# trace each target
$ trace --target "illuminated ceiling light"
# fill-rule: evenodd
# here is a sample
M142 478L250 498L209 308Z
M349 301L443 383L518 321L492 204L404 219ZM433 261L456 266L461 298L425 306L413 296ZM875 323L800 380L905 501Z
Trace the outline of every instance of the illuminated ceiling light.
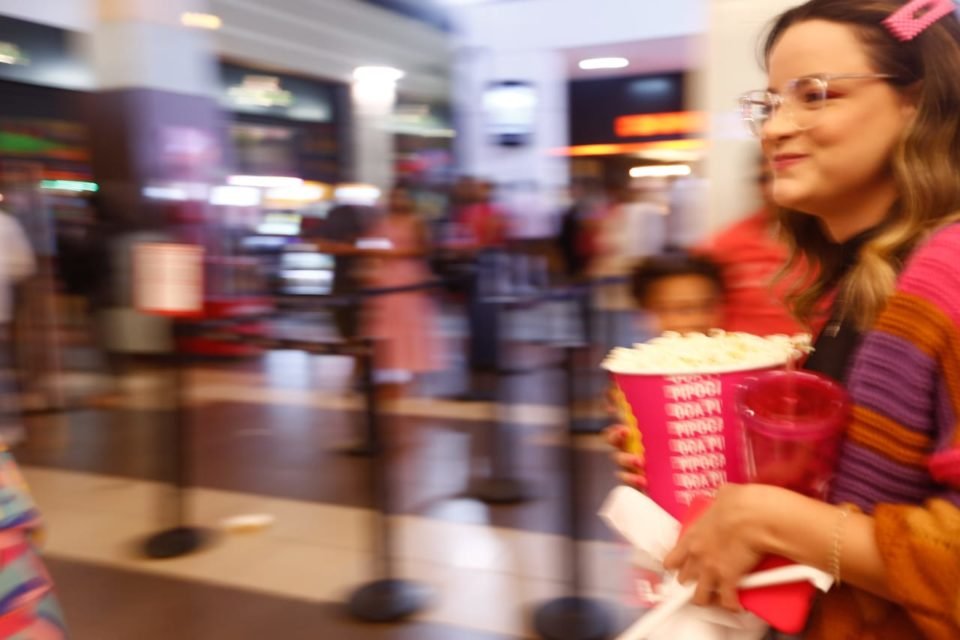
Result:
M620 57L602 57L598 58L590 58L579 61L579 68L583 70L618 69L624 68L629 66L629 62L626 58Z
M266 193L266 198L272 201L303 202L316 202L325 198L327 194L327 189L321 184L305 184L298 186L271 188Z
M678 164L694 162L702 159L703 154L701 150L691 149L692 150L652 149L651 150L638 152L637 157L650 161L671 164Z
M143 188L142 192L144 197L152 200L169 201L176 201L183 202L189 200L189 196L185 189L174 187L148 186Z
M245 207L257 206L261 204L262 194L259 189L251 187L227 186L216 186L211 190L210 201L211 205Z
M338 203L345 204L367 205L372 206L377 202L381 195L380 189L372 185L364 184L342 184L337 186L334 192L334 198Z
M395 83L406 75L403 71L392 67L380 66L363 66L355 69L353 73L353 77L355 81L360 82Z
M212 14L192 12L186 12L181 15L181 22L185 27L212 30L219 30L223 23L220 17Z
M649 142L581 145L562 148L551 149L549 153L554 156L584 157L635 154L653 151L667 150L698 151L703 152L706 148L706 142L699 138L690 138Z
M257 176L235 175L229 177L227 181L229 185L233 186L248 187L256 187L268 189L273 188L298 187L303 185L303 179L293 177L271 176Z
M686 165L656 165L648 166L634 167L630 169L629 174L631 178L671 177L689 176L692 171L690 166Z
M0 64L17 65L28 65L30 61L29 57L24 53L18 45L8 42L0 42Z

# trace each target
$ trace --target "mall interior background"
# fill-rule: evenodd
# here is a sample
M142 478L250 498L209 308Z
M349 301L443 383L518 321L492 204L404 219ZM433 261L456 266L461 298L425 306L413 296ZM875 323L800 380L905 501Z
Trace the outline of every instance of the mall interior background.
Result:
M365 418L363 389L350 356L223 340L196 328L220 320L261 338L278 326L301 340L330 341L337 331L329 306L338 260L316 243L328 213L340 204L375 210L398 182L407 186L436 248L454 247L458 232L451 216L466 177L489 186L485 199L505 218L505 254L495 259L492 289L509 302L571 284L557 246L565 212L585 193L599 200L618 190L658 209L639 257L695 244L756 208L755 142L738 118L736 95L763 82L756 54L757 35L784 0L50 0L0 0L0 191L3 209L20 221L38 260L13 325L16 337L3 428L49 525L45 554L77 640L180 638L436 638L445 640L533 637L532 612L537 604L569 590L564 372L557 360L585 329L582 310L550 295L502 307L494 348L510 353L511 363L487 372L487 387L464 403L476 378L464 345L475 337L465 292L452 288L429 292L446 360L404 398L383 403L394 490L395 571L433 588L432 605L403 624L373 626L349 620L342 607L352 588L372 579L375 550L368 460L341 454ZM586 591L608 602L618 626L635 619L626 549L594 515L614 480L604 443L595 431L573 439L581 470L581 548ZM202 246L200 309L184 320L145 305L140 293L152 283L136 247L143 243ZM174 425L187 423L190 522L220 531L210 546L172 560L146 560L137 543L170 522ZM475 498L470 479L497 473L504 436L511 470L533 488L527 500L504 506ZM574 403L577 416L605 420L597 351L584 360L588 390ZM431 277L453 273L463 265L438 249Z

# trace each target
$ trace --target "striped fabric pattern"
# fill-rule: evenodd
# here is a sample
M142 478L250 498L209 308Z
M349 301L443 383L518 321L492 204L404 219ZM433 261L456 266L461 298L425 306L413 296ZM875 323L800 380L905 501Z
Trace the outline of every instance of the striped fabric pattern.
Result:
M62 614L54 590L54 586L35 545L41 525L41 518L22 476L11 454L0 446L0 638L14 640L62 640L68 637Z
M960 432L955 421L960 402L960 229L960 225L954 225L938 233L912 257L898 283L898 288L874 329L865 338L855 360L848 387L855 404L854 418L844 443L833 491L834 502L854 504L866 513L873 513L879 504L920 504L932 496L950 497L954 490L937 484L927 469L927 462L934 453L960 445Z
M898 287L873 330L865 338L855 360L848 386L855 405L854 415L844 443L831 497L835 503L852 504L874 517L875 536L897 605L845 585L825 595L805 637L809 640L957 640L960 630L960 487L938 483L929 469L930 460L960 447L957 418L960 413L960 224L943 229L913 254L898 283Z

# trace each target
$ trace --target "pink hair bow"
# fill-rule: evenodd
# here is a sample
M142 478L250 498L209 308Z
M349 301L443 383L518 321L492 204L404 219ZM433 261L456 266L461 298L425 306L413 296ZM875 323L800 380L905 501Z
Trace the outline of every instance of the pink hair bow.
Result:
M953 0L912 0L887 18L883 23L896 38L903 42L907 42L914 39L931 25L940 19L956 10L956 6Z

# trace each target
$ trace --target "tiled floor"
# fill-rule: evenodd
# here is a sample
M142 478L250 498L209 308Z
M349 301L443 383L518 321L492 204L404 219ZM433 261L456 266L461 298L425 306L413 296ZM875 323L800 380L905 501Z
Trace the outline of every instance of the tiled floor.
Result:
M456 626L422 622L394 626L362 624L350 620L338 604L310 602L215 586L199 582L52 558L47 561L65 599L65 612L76 640L223 640L254 639L315 640L319 638L342 640L505 640L511 636L475 631Z
M16 452L51 526L47 548L76 640L175 638L365 638L471 640L530 636L530 611L538 602L565 594L570 544L564 536L567 506L560 445L566 440L554 371L513 381L510 407L413 398L387 408L383 423L391 444L389 460L378 462L347 456L340 450L362 430L362 402L346 390L350 364L338 358L311 358L284 351L251 363L201 365L189 372L185 418L191 430L192 518L197 524L221 531L214 545L200 553L171 561L146 561L139 555L137 542L171 522L171 436L175 418L163 373L143 372L123 380L124 396L109 408L32 418L29 441ZM340 605L351 590L374 576L371 470L389 472L392 500L395 566L399 575L428 584L435 595L431 608L408 625L372 627L349 622ZM625 549L600 524L594 513L614 482L604 446L596 436L577 439L577 458L584 472L580 495L587 541L580 543L590 593L609 602L624 625L636 614L623 606L626 577ZM489 506L467 496L471 479L489 474L491 439L498 421L508 422L510 465L534 489L535 499L513 506ZM264 513L274 520L266 529L238 534L220 530L227 517ZM117 598L131 604L114 608Z

